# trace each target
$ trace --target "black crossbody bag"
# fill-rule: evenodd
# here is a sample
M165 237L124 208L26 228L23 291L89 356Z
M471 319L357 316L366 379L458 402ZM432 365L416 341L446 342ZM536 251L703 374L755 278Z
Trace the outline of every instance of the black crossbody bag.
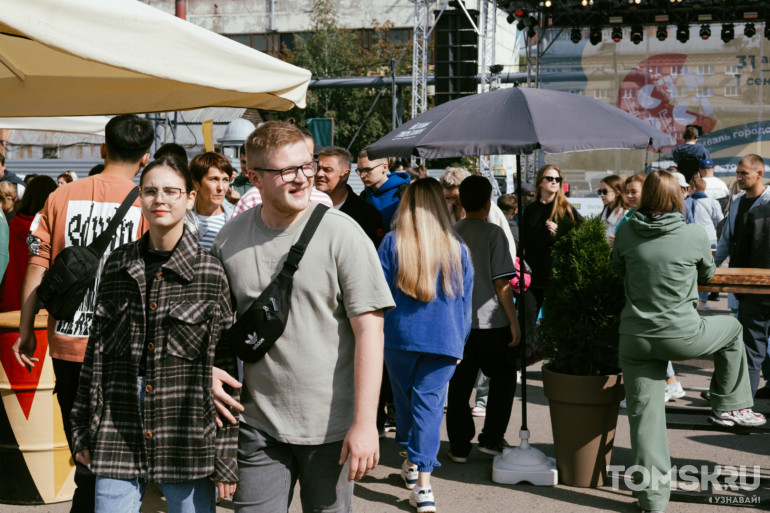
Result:
M294 275L307 247L329 206L317 205L297 241L291 248L280 272L268 285L259 296L228 330L223 333L222 339L242 361L252 363L262 358L284 332L289 314Z
M58 253L52 265L46 272L37 290L37 294L50 315L57 320L72 321L87 292L94 285L99 267L99 263L123 219L138 195L138 187L131 190L115 213L107 227L89 246L70 246Z

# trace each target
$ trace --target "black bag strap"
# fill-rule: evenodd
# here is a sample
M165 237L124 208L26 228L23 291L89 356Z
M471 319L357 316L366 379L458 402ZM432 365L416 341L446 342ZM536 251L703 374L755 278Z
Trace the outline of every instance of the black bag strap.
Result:
M328 205L318 204L312 213L297 242L291 247L286 260L279 274L284 274L289 277L293 277L293 274L297 271L299 263L302 258L307 247L321 221L322 218L329 208Z
M117 210L112 218L105 231L100 234L89 246L101 255L105 252L118 227L122 222L126 214L138 196L138 187L133 187Z

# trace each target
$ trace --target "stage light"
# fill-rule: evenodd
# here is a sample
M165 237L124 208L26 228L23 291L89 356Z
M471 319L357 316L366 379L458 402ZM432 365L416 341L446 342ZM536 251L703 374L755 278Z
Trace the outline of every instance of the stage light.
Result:
M535 37L536 35L536 26L533 25L528 28L527 33L528 38L531 39Z
M509 24L513 24L515 21L515 16L512 14L508 14L508 15L506 18L507 23Z
M550 8L552 4L551 0L546 0L544 4L546 8Z
M724 43L728 43L734 39L734 24L730 23L724 25L723 23L721 33L721 38Z
M640 25L633 25L631 28L630 38L633 43L639 45L643 40L643 27Z
M577 28L573 28L571 31L570 39L574 44L578 44L581 41L582 37L581 29Z
M656 37L659 41L663 41L667 38L668 34L667 26L665 25L659 25L657 28L656 33Z
M591 44L595 46L599 44L602 40L602 34L601 27L595 26L590 29L590 35L589 39Z
M677 30L676 37L678 41L682 43L686 43L689 39L689 26L684 23L677 25Z
M756 33L756 31L754 23L747 23L744 28L744 36L750 38L752 38Z
M614 27L612 31L611 37L614 42L617 43L621 41L623 36L622 29L621 27Z
M702 24L700 30L699 35L702 40L706 40L710 38L711 34L710 24Z

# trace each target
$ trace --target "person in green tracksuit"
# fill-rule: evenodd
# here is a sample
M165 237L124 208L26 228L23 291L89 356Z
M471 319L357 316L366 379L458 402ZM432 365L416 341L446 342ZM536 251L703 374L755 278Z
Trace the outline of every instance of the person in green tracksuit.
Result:
M764 415L754 413L740 322L728 315L701 318L696 310L698 302L697 283L710 281L716 271L708 238L703 228L693 224L686 224L682 216L682 194L676 179L666 171L654 171L645 180L639 207L629 220L618 228L611 258L614 270L625 279L626 303L621 315L620 332L620 363L624 378L631 437L633 464L646 469L649 485L635 493L642 511L664 511L670 496L670 482L655 479L656 473L666 476L671 468L666 429L664 392L667 361L685 360L713 354L715 369L711 383L712 411L708 421L721 426L759 426L765 423ZM640 480L645 476L638 474L634 477Z

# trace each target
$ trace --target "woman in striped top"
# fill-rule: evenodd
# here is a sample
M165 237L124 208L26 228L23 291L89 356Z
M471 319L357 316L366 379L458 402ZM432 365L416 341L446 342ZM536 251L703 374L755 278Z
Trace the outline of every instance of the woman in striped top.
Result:
M229 187L232 174L232 166L226 157L214 152L205 152L193 158L190 164L190 171L193 177L193 183L198 196L193 209L189 211L186 220L189 227L197 232L199 244L208 251L219 231L232 215L234 206L225 200L225 195Z

